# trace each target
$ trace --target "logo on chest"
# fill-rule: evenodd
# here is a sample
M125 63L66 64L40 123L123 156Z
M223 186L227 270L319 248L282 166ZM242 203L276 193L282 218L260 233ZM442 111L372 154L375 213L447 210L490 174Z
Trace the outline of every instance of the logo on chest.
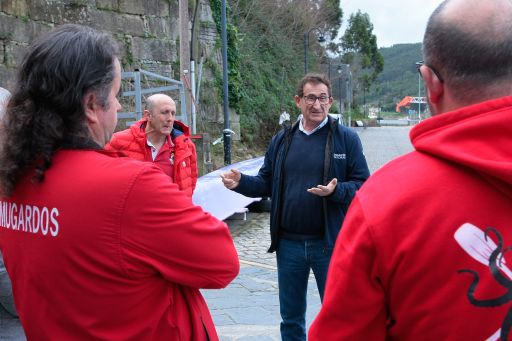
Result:
M333 156L334 159L346 159L346 155L345 153L339 154L334 153Z

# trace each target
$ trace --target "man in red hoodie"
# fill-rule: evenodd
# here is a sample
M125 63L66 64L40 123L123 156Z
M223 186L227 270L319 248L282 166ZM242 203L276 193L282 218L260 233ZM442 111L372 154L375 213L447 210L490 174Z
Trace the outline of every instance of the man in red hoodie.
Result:
M449 0L443 2L430 17L423 41L424 62L419 63L419 70L425 83L432 117L415 126L409 135L416 150L391 162L374 174L356 194L338 238L329 270L323 305L309 332L310 341L346 340L509 340L512 322L512 252L508 252L512 244L512 22L512 2L508 0Z
M2 123L0 159L0 247L12 283L16 309L28 340L218 340L215 327L199 288L221 288L227 286L239 271L238 257L227 226L198 207L152 163L133 160L102 149L113 133L121 107L117 99L121 82L121 70L117 45L109 35L84 26L67 24L54 29L32 44L19 68L18 83L14 90Z
M181 190L185 192L188 196L192 196L197 180L197 159L195 146L190 137L189 127L179 121L175 120L176 112L176 104L172 98L164 94L156 94L147 98L143 118L134 124L130 128L114 134L110 142L104 149L122 151L132 158L143 161L152 161L164 171Z

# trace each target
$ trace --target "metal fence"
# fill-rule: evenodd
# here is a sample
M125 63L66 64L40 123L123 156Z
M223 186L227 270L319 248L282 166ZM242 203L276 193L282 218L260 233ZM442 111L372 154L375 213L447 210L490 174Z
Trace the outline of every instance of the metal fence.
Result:
M122 86L123 90L121 95L123 99L123 103L125 107L134 108L134 111L118 112L118 119L126 119L126 126L129 126L142 118L143 111L142 100L144 96L158 93L167 93L172 92L174 95L177 91L179 96L171 95L179 108L179 115L176 115L176 119L188 125L188 117L186 107L186 99L185 88L182 82L151 72L139 69L132 72L122 72Z

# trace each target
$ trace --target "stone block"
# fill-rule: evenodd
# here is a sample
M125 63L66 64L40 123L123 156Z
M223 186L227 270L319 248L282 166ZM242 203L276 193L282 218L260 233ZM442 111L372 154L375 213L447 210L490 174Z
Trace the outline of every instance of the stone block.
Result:
M154 17L146 16L145 20L147 24L146 27L147 35L151 37L166 38L171 40L175 40L179 37L178 23L176 19L171 17Z
M119 4L117 0L96 0L96 5L97 9L109 10L118 11L119 9Z
M170 7L169 2L166 1L156 0L136 1L130 0L119 0L119 11L130 14L162 16L169 17Z
M102 10L90 10L90 18L91 26L103 30L108 31L114 34L123 34L135 36L144 36L144 27L142 18L136 15L120 14L114 12Z
M11 91L14 89L15 83L16 73L16 69L7 67L6 65L0 64L0 86L5 88Z
M133 37L133 54L135 58L142 61L146 60L153 61L167 62L169 63L175 61L177 58L177 51L175 43L167 40L156 39L152 38L145 38Z
M14 26L17 19L11 16L0 13L0 39L3 39L8 40L12 39L13 33L13 26Z
M143 1L119 0L119 11L122 12L132 14L137 14L141 15L144 14L144 5Z
M129 35L121 35L117 34L119 35L114 35L114 37L119 44L121 52L121 65L125 71L133 71L133 65L132 65L134 61L132 48L133 44L133 38Z
M51 26L47 24L39 22L32 21L28 21L14 17L2 15L0 13L0 39L4 39L11 40L22 43L29 43L33 41L37 36L50 30Z
M202 21L206 21L214 23L214 21L211 8L209 2L210 1L200 0L199 3L199 20Z
M8 14L23 18L28 18L29 14L28 6L26 0L3 0L0 2L1 6L0 9L4 12Z
M170 7L169 10L169 15L177 20L178 20L179 16L179 0L169 0Z
M76 6L97 6L96 0L61 0L65 5Z
M218 35L215 27L209 26L203 26L202 22L201 25L199 32L198 38L200 42L201 46L203 46L207 57L214 53L215 49L216 42L218 38ZM216 49L219 50L221 49Z
M50 2L42 0L36 0L28 2L29 8L29 15L32 20L40 21L44 21L54 23L61 23L63 18L64 12L64 4L60 3Z
M165 64L158 62L157 62L142 61L138 63L138 68L158 74L167 77L172 78L172 66L169 64Z
M5 65L9 67L15 67L19 66L28 48L28 44L23 44L11 41L4 46L5 50Z
M42 0L36 0L28 2L29 8L30 19L38 21L43 21L55 24L69 23L88 24L89 22L89 7L82 3L82 1L69 1L66 3L61 1L57 2L53 2ZM87 4L87 1L83 2Z

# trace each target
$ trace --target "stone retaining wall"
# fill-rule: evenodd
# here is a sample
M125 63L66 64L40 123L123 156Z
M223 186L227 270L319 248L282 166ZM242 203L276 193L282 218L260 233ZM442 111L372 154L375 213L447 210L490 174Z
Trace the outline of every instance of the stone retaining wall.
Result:
M179 38L178 15L178 0L13 0L1 0L0 5L0 86L12 88L15 71L28 45L36 37L57 25L65 23L79 23L110 32L121 44L123 53L122 58L123 70L131 70L141 68L179 80ZM215 50L216 31L208 1L200 0L199 35L200 48L210 54L219 54ZM216 61L217 56L213 55Z

